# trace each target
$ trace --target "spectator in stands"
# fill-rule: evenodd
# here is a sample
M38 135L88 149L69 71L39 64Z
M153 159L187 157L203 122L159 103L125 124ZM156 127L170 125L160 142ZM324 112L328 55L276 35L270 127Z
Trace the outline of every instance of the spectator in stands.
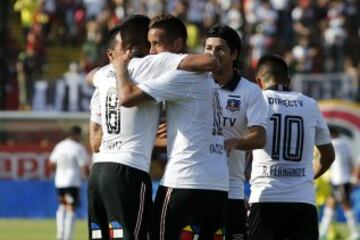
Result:
M344 65L344 48L348 35L345 28L345 21L346 21L344 13L345 13L345 3L338 1L334 1L330 3L327 14L327 27L323 33L324 38L325 42L326 58L326 63L327 71L332 72L342 72Z
M350 231L350 239L353 240L358 239L360 236L356 226L356 219L352 210L350 196L352 189L352 173L355 176L354 160L352 156L350 144L345 139L340 137L338 130L334 127L330 127L330 131L335 151L335 160L330 169L330 173L331 175L330 180L332 187L332 194L329 195L324 210L324 215L321 220L319 234L320 232L320 239L325 239L331 222L334 216L337 203L341 204L345 214L346 221Z
M65 82L66 87L68 96L68 106L65 106L68 110L73 112L75 111L79 111L80 109L80 93L81 85L84 84L84 80L85 76L80 70L78 64L74 62L71 62L69 66L69 71L65 73L64 73L63 77Z
M75 211L79 203L79 191L81 184L81 175L87 176L89 172L88 163L89 158L85 148L80 142L82 130L79 126L73 126L70 130L67 138L57 144L54 149L49 158L49 168L56 170L55 177L55 184L58 194L59 205L56 213L57 231L56 238L59 240L69 240L71 239L74 226L75 215Z
M87 72L92 69L100 65L101 65L103 58L100 53L101 53L101 46L103 39L102 33L101 31L101 27L98 22L94 19L95 20L88 21L86 26L87 32L87 37L82 47L82 55L81 64L83 69Z
M33 23L33 18L35 13L39 7L41 3L37 0L17 0L14 5L14 10L18 12L20 12L22 28L23 32L24 39L26 39L28 33Z

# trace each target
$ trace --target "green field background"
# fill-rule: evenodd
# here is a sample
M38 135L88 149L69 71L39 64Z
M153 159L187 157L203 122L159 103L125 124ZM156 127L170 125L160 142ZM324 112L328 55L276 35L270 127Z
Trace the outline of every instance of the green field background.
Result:
M56 224L55 219L0 219L0 240L56 240ZM87 234L87 225L86 220L81 219L76 221L74 235L72 240L84 240L88 239Z
M43 219L39 220L33 219L0 219L0 240L55 240L56 226L55 219ZM76 221L75 230L73 240L87 240L87 225L86 220L81 219ZM335 226L336 232L332 230L333 234L328 240L344 240L348 239L348 230L346 224L338 224Z

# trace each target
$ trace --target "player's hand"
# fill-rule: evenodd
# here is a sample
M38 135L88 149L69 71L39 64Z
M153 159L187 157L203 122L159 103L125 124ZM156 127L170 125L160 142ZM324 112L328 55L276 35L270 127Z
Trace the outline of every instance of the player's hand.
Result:
M131 51L132 50L128 49L124 51L119 51L115 54L114 55L113 60L112 58L112 63L115 69L122 70L127 69L127 66L130 61L132 56Z
M161 123L158 128L157 135L156 134L155 146L159 148L166 148L167 144L167 127L166 123Z
M233 138L229 139L228 139L224 141L224 145L227 156L229 156L229 154L231 151L231 150L236 148L238 144L238 140Z
M166 123L161 123L158 128L157 132L157 136L156 137L160 139L166 139L167 137L167 127Z

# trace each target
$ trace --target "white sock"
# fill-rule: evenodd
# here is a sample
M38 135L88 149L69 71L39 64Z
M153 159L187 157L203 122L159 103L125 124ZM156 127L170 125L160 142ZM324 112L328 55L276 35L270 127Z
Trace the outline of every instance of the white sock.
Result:
M66 211L65 223L64 232L64 240L71 240L72 235L74 227L75 215L76 214L72 211Z
M59 239L63 239L64 231L65 212L65 209L64 205L60 204L58 207L56 214L56 219L57 229L56 238Z
M320 237L326 237L326 236L328 232L329 227L334 215L334 211L333 209L329 207L325 207L323 216L321 220L319 232Z
M353 213L352 210L346 210L344 214L346 218L347 224L350 230L351 236L354 237L359 237L359 234L357 229L356 226L355 218Z

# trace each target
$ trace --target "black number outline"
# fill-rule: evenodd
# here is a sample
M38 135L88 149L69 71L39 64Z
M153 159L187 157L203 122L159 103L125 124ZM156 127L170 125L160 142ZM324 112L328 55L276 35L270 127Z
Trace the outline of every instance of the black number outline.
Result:
M121 113L116 91L116 88L110 88L107 93L106 95L105 110L105 117L106 121L107 131L110 134L119 134L121 130Z
M301 161L302 157L304 142L304 122L302 117L293 115L286 115L284 119L284 125L283 146L282 153L284 161L290 161L297 162ZM273 121L273 129L272 148L271 155L272 159L276 160L280 160L280 146L281 140L282 134L281 136L282 122L282 114L274 114L270 117L270 121ZM294 139L293 138L292 131L295 129L297 131L296 140L296 146L295 153L291 153L291 144ZM293 125L297 126L294 128Z

